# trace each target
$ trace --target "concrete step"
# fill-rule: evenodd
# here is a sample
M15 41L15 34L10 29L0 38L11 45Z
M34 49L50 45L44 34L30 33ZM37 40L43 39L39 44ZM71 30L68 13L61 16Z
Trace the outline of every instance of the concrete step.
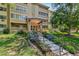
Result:
M64 55L71 56L73 55L61 47L56 44L55 44L47 39L41 36L39 36L39 40L43 43L46 44L55 55L60 55L60 47L62 49L61 54L61 55L66 56Z

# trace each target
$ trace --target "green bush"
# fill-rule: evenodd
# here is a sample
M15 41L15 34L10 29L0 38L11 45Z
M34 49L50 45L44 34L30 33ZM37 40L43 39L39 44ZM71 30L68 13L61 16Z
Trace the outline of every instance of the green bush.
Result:
M16 35L25 36L23 37L27 36L27 33L22 30L20 30L16 33Z
M0 34L3 34L2 30L1 32L0 30Z
M14 42L17 38L18 37L15 36L11 37L0 40L0 48L2 46L6 46L11 43Z
M45 36L49 34L46 32L42 32L43 36Z
M57 38L52 41L56 44L61 44L62 41L58 38Z
M19 30L16 34L21 34L19 35L24 34L24 31L23 30Z
M62 32L68 32L68 28L66 28L64 29L59 30Z
M9 30L10 29L6 28L3 30L3 34L9 34Z
M68 46L64 46L64 48L68 51L73 54L77 51L76 50L73 46L69 45Z

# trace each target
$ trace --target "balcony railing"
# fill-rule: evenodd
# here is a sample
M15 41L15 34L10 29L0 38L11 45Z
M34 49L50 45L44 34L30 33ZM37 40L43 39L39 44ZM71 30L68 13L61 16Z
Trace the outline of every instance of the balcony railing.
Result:
M20 30L20 27L11 27L11 30ZM23 27L22 29L25 30L27 29Z

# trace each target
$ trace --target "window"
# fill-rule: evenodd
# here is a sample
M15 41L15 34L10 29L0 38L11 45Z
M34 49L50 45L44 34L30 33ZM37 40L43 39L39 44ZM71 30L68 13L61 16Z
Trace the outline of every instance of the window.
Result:
M20 18L18 19L22 20L26 20L27 16L20 15Z
M16 18L16 15L12 13L11 14L11 18Z
M16 15L16 19L19 19L20 16L17 14Z
M6 19L6 16L4 16L0 15L0 19Z
M26 14L25 13L27 12L27 8L25 7L20 6L16 6L16 8L15 12L20 13Z
M0 24L0 28L6 27L6 25Z
M0 11L6 11L6 8L2 7L0 7Z
M22 17L21 14L19 19L22 20L23 19L23 15Z
M39 12L39 16L42 17L47 17L48 15L48 14L43 12Z
M14 18L14 14L11 14L11 18Z
M23 16L23 19L26 20L27 16Z
M11 16L11 18L13 18L21 20L26 20L27 16L15 14L12 13Z

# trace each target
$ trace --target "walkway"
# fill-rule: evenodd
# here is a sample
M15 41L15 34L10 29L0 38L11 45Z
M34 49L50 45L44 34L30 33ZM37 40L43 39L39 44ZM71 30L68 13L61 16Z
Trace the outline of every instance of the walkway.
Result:
M61 47L57 45L45 38L41 35L39 35L39 40L43 43L47 45L48 45L48 46L53 53L57 56L61 56L59 55L64 56L73 56L73 55L69 53L69 52L65 50ZM62 49L62 50L61 51L61 49Z

